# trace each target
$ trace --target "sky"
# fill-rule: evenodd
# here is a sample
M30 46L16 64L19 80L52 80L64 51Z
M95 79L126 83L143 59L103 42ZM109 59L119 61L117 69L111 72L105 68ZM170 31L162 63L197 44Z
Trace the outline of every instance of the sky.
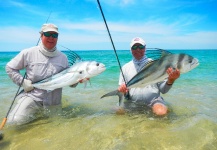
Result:
M141 37L146 41L147 47L151 48L174 49L217 49L217 13L216 8L217 4L217 0L99 0L116 50L126 50L130 49L130 41L135 37ZM73 50L114 50L110 39L98 5L97 0L12 0L0 0L0 51L20 51L23 49L37 45L40 36L39 32L43 23L53 23L58 26L59 30L58 44L57 46L60 50L64 50L63 46Z

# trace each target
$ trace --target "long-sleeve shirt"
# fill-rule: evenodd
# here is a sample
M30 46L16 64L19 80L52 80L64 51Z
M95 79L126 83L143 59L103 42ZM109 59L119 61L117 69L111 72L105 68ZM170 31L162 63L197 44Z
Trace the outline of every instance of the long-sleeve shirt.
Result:
M167 85L166 82L168 80L165 80L165 81L151 85L149 85L143 88L133 88L129 89L130 99L131 100L134 102L139 103L150 103L150 101L154 99L159 97L161 92L163 94L168 92L172 86L171 85ZM125 64L122 68L122 69L126 83L130 81L144 66L150 59L147 58L147 60L140 64L136 64L133 60ZM119 79L119 85L125 83L121 72Z
M68 67L68 60L66 56L66 55L59 51L55 57L49 57L42 54L40 50L40 46L37 46L22 50L18 55L14 57L11 61L7 63L6 67L6 71L9 76L12 80L12 81L18 85L22 85L21 84L23 77L20 73L20 69L21 70L25 68L26 70L27 79L32 81L32 83L34 83L38 81L40 81L57 73L58 73ZM31 97L35 100L38 101L43 101L44 106L57 105L61 104L62 90L61 88L53 91L48 91L35 88L31 91L26 93L22 93L21 96L24 95Z

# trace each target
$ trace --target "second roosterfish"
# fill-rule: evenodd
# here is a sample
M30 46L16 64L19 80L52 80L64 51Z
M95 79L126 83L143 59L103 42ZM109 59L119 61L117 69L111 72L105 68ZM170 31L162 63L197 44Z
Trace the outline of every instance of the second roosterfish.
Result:
M166 71L169 67L171 67L175 69L179 69L181 74L186 73L197 67L199 64L199 63L198 59L186 54L166 54L163 56L158 60L154 61L150 61L150 63L148 64L139 72L129 81L125 85L129 88L139 88L154 84L162 81L169 77ZM113 96L115 95L119 96L119 105L122 105L123 101L123 93L122 93L117 90L116 90L106 94L101 97L102 98L109 96Z
M54 75L39 82L33 84L33 87L49 91L67 86L69 86L78 83L79 81L89 79L100 74L106 70L104 69L106 69L104 64L94 61L82 61L77 63L76 63L69 68L66 69L57 74Z

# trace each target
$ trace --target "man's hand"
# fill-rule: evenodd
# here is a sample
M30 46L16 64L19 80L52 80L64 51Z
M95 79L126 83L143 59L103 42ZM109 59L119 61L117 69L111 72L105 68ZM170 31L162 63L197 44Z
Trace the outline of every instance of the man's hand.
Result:
M180 76L180 71L178 69L174 70L172 69L174 68L168 68L167 71L168 76L169 74L167 84L172 85L176 79L178 79Z
M124 94L128 92L128 90L126 86L126 84L123 84L119 86L118 91L124 93Z
M23 86L25 92L29 92L34 89L33 84L32 86L32 81L27 79L24 79L22 86Z

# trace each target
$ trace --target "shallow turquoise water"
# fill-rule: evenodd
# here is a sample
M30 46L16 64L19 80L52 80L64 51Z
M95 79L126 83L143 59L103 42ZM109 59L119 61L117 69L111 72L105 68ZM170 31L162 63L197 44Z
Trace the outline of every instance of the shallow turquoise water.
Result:
M216 73L217 59L217 50L172 50L173 53L179 53L183 52L191 55L199 59L200 65L189 73L181 75L180 79L176 81L169 93L162 95L167 102L171 111L167 117L163 118L157 118L153 116L146 111L128 113L124 115L116 115L113 109L118 101L118 97L111 97L100 99L102 95L117 88L119 69L114 52L112 51L78 51L77 53L85 60L96 60L105 64L107 68L105 72L91 80L91 85L87 85L86 89L82 84L74 89L65 86L63 93L63 114L47 118L41 118L30 124L15 128L5 126L4 131L5 135L4 140L0 141L0 148L4 150L11 149L92 149L130 149L202 149L217 149L217 95L216 91L217 87L217 78ZM0 92L1 96L0 103L0 118L4 118L18 87L9 79L4 70L5 64L18 53L16 52L0 52ZM132 59L129 51L117 51L121 64L123 64Z

